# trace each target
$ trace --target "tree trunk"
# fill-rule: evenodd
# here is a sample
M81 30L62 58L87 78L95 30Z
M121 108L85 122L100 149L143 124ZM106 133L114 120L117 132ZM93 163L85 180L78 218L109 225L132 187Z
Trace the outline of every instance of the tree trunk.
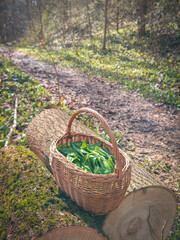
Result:
M107 32L108 18L108 14L107 16L108 12L108 0L105 1L105 6L104 19L105 17L104 22L104 33L103 44L103 48L101 49L105 50L106 48L106 38Z
M7 39L7 16L5 14L6 10L7 12L7 7L5 1L3 0L0 3L0 43L5 43Z
M51 168L49 164L49 158L50 150L49 150L51 142L57 138L57 137L61 136L65 133L66 129L70 116L66 113L56 109L49 110L45 110L35 117L29 125L27 131L27 139L31 150L38 156L48 169L52 172ZM163 186L163 183L156 179L142 167L134 162L132 162L132 179L129 187L128 192L132 192L134 189L138 189L144 187L154 185L159 185ZM88 128L77 120L74 120L72 126L72 131L85 133L90 134L97 136L95 132Z
M117 224L119 223L120 228L118 231L122 239L127 239L124 232L126 229L129 237L128 239L137 240L143 240L143 234L147 234L148 237L153 232L154 236L158 236L162 235L162 240L168 233L173 223L176 211L176 200L174 194L168 189L157 179L148 172L143 167L132 161L132 172L131 181L126 196L118 208L108 215L109 216L105 223L104 231L111 236L111 232L107 223L111 222L111 216L117 220ZM49 163L49 156L50 152L49 150L51 142L65 133L69 118L70 118L68 114L59 110L53 109L49 110L46 110L42 112L32 120L27 130L27 140L32 151L38 156L48 169L52 172ZM98 135L75 119L72 126L72 131L91 134L96 136ZM145 218L147 222L146 226L141 225ZM121 213L121 206L124 206L123 216ZM125 227L122 223L122 216L124 221L127 223ZM160 239L155 237L147 239ZM115 238L109 238L112 239L118 239L116 234Z
M42 1L40 0L38 1L37 1L39 17L40 26L40 30L38 36L39 34L39 39L42 40L44 39L44 35L43 24L43 20L42 11L43 13Z
M89 4L89 0L87 0L87 5L86 6L87 10L88 24L89 32L91 43L92 48L94 49L93 39L92 30L92 26L90 13Z
M118 34L119 28L119 18L120 4L120 0L117 0L117 4L116 17L116 30Z
M139 15L138 30L138 34L140 38L145 35L146 18L147 10L147 0L142 0L138 1L140 5L139 8Z

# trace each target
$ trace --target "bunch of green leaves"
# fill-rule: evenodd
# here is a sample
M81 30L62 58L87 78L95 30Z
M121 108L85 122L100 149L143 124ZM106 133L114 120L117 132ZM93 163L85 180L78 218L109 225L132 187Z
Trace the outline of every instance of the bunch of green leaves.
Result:
M101 142L94 144L89 144L88 142L82 141L84 142L71 142L70 147L65 144L61 145L58 149L60 153L64 155L68 160L75 164L79 167L86 171L96 174L106 174L113 173L115 166L115 157L111 155L109 151L106 147L102 147L102 143Z
M49 94L46 89L41 86L40 83L21 71L10 61L1 56L0 57L0 83L1 87L0 94L0 129L1 133L0 138L0 147L3 147L7 138L10 129L13 124L14 118L14 112L15 98L18 97L17 120L17 125L12 137L14 143L23 145L27 145L26 138L26 128L33 117L41 111L46 108L50 108L52 104L51 104L50 100L51 98Z

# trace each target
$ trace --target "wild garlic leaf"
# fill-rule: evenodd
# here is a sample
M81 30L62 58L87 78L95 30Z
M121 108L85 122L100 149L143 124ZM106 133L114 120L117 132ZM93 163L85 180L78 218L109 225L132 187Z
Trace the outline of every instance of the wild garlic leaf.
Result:
M87 142L83 141L84 142L71 142L70 147L65 144L60 146L58 149L68 160L80 167L85 171L87 171L96 174L104 174L113 173L115 166L115 157L111 155L109 151L106 147L102 148L102 143L100 142L95 144L91 144Z

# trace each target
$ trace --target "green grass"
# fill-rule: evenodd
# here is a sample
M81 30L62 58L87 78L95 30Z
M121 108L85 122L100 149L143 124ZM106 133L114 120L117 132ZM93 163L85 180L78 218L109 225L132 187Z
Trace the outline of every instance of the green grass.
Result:
M134 90L143 95L146 99L161 102L175 106L176 108L180 108L180 100L178 86L180 75L177 56L173 55L167 58L160 56L160 54L155 57L150 48L150 42L148 38L146 38L140 41L137 37L133 29L128 27L128 28L123 29L118 33L112 31L107 40L107 47L106 51L102 51L102 40L101 36L94 39L94 47L92 47L89 40L84 40L73 46L68 48L62 47L66 45L63 45L59 47L53 47L49 48L46 46L56 62L66 66L73 66L93 76L100 76L104 78L108 81L115 81L119 83L121 87L127 90ZM45 61L49 61L49 57L45 50L41 47L35 46L34 47L25 47L20 49L28 53L35 54L39 54ZM36 53L32 49L35 47Z
M0 97L0 128L1 132L0 139L0 147L3 147L10 129L13 124L14 118L14 113L15 97L18 97L17 120L17 124L16 128L13 132L12 138L16 144L27 145L25 132L28 125L34 116L44 109L57 106L51 103L51 97L45 88L41 87L40 82L33 79L26 74L21 71L10 61L0 56L0 81L1 86Z

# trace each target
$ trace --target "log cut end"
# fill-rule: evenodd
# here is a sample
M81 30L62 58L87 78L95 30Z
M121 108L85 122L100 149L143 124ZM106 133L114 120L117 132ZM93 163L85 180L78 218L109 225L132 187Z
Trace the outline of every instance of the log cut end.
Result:
M49 232L45 234L41 237L35 240L93 240L103 240L107 239L105 238L100 234L98 234L96 230L88 227L76 226L73 226L69 227L63 227L54 229Z
M124 239L133 240L151 240L153 239L162 240L166 239L169 233L175 218L176 212L176 201L174 193L168 189L164 187L156 186L151 186L133 192L125 197L118 208L112 212L107 216L103 226L103 231L108 235L111 240L119 240L117 239L126 240Z

